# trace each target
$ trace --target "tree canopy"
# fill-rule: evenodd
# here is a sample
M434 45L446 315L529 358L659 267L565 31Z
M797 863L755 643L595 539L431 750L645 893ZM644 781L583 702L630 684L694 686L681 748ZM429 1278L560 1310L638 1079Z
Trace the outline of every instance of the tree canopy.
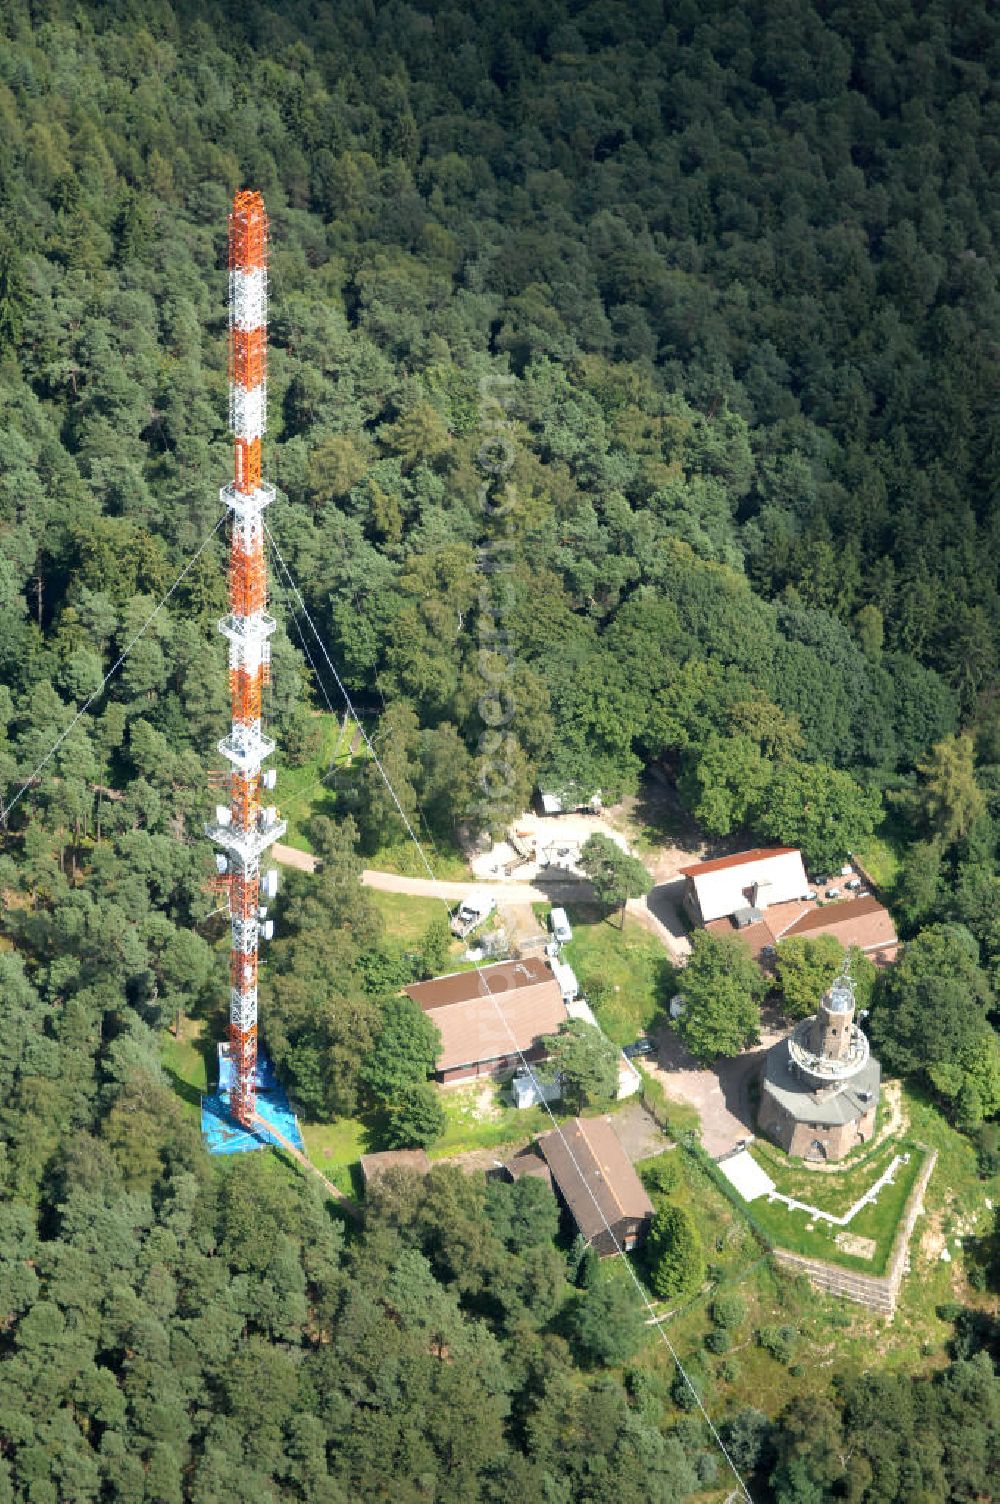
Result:
M758 1038L761 1002L764 992L764 983L759 967L746 948L738 939L697 930L692 937L692 952L681 978L682 1010L674 1025L684 1043L699 1062L708 1064L719 1056L734 1056Z
M624 929L625 909L628 900L646 895L652 886L652 880L642 862L636 857L626 852L610 837L602 833L594 833L587 838L580 851L578 866L590 878L600 902L621 910L621 924Z
M205 834L227 719L225 546L217 490L228 478L225 221L234 188L260 188L271 216L268 424L263 465L277 489L268 523L396 793L366 751L314 775L323 706L342 702L285 577L272 570L273 662L265 718L282 751L277 799L319 808L305 829L321 869L287 876L261 972L261 1038L304 1118L329 1123L381 1097L403 1143L436 1129L423 1069L432 1042L385 1000L441 962L441 927L404 943L358 879L362 862L399 861L409 824L437 850L511 826L537 789L633 796L648 769L675 785L709 837L794 843L820 868L865 849L884 813L906 946L873 998L874 1045L970 1129L1000 1108L997 1055L1000 587L996 103L1000 18L992 5L671 2L364 3L13 0L0 9L0 1269L0 1497L50 1502L382 1499L478 1501L677 1500L712 1486L704 1443L609 1342L623 1296L580 1294L548 1191L492 1188L452 1166L385 1184L346 1235L291 1167L265 1154L208 1162L163 1029L196 1014L208 1054L224 1034L229 980ZM931 1377L868 1375L774 1417L776 1499L985 1498L996 1470L996 1381L986 1353L963 1352ZM757 992L737 952L696 937L680 1029L701 1059L740 1049L756 1030ZM763 1471L771 1455L752 1416L735 1433Z
M928 925L904 946L896 965L879 980L872 1020L872 1043L889 1069L918 1076L939 1086L947 1097L957 1096L960 1084L969 1070L988 1069L986 1062L995 1056L995 1043L986 1018L991 994L987 977L980 966L976 941L963 926L948 924Z
M576 1112L582 1108L612 1101L617 1094L619 1051L600 1028L583 1019L570 1019L561 1025L558 1034L545 1037L543 1044L548 1058L542 1075L560 1080L563 1104L569 1111Z

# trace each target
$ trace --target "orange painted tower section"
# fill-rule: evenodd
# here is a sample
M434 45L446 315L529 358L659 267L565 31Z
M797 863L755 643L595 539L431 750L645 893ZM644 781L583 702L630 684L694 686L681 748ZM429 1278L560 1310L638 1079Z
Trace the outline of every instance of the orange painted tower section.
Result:
M286 829L274 806L264 803L265 792L274 788L276 772L262 767L276 746L263 729L263 689L270 681L270 639L276 624L268 614L263 512L274 498L274 488L262 480L261 442L266 425L268 219L260 193L237 191L229 221L230 425L235 444L233 482L220 491L221 502L230 512L229 611L218 627L229 643L231 730L218 749L231 765L229 805L219 805L208 833L221 849L217 862L229 890L231 927L229 1052L232 1070L229 1107L234 1118L247 1129L255 1122L257 1050L257 988L260 939L269 937L273 926L262 901L276 892L277 871L261 874L260 856Z

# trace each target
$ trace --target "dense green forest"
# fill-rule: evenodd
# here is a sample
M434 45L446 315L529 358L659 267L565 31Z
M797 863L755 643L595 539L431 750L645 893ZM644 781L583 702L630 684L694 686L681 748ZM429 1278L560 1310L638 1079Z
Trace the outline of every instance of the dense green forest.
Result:
M272 217L269 428L264 470L280 487L270 524L337 666L367 714L405 810L442 848L521 809L537 784L617 798L658 763L708 834L799 843L815 871L887 828L903 857L893 896L905 958L876 994L872 1031L887 1066L920 1081L991 1154L988 1121L1000 1111L998 856L1000 808L1000 295L1000 17L987 0L626 0L451 4L9 0L0 14L0 1185L0 1501L456 1500L674 1500L727 1478L702 1424L628 1365L640 1337L619 1296L558 1235L552 1199L443 1172L371 1198L362 1230L345 1232L293 1173L264 1155L211 1165L158 1059L158 1032L180 1007L222 1025L227 984L201 831L226 714L224 541L217 493L232 469L226 426L225 218L234 187L260 188ZM344 783L315 837L323 874L291 880L271 969L264 1033L284 1076L310 1111L348 1113L374 1087L373 1046L398 1023L386 997L441 955L439 932L405 955L356 881L360 858L400 840L398 814L369 766ZM732 1454L777 1504L988 1499L999 1467L995 1330L959 1316L953 1350L934 1376L845 1379L820 1410L728 1416ZM302 613L278 576L271 723L291 764L308 758L323 690L301 649ZM206 545L106 690L101 684L183 566Z

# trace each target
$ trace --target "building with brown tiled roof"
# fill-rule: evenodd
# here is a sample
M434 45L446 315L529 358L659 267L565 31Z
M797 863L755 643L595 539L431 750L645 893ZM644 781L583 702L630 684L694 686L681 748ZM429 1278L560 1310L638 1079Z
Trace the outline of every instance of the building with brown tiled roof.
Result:
M878 964L894 961L898 948L898 940L890 913L873 894L848 899L810 909L780 933L779 938L784 939L799 935L813 938L822 934L833 934L847 950L856 946Z
M543 1058L542 1037L556 1033L568 1016L561 988L545 957L529 957L456 973L407 986L404 991L422 1007L440 1031L442 1044L435 1073L437 1081L446 1082L499 1074L517 1067L523 1058L529 1061Z
M735 935L758 960L764 959L783 941L796 935L812 939L827 934L833 935L846 950L857 947L879 966L894 961L898 950L898 942L891 914L872 894L819 905L813 902L798 902L776 905L753 922L742 927L734 925L730 919L714 920L704 927L713 934Z
M557 1190L579 1232L602 1257L634 1248L645 1232L653 1215L653 1206L607 1117L572 1120L538 1138L538 1147L547 1163Z

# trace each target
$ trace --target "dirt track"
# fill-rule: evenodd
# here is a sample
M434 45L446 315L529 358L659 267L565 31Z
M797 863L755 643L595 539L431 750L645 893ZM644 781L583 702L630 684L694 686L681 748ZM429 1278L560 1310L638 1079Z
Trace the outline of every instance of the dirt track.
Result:
M274 860L283 865L309 873L315 872L318 864L317 859L310 854L293 847L277 842L271 849Z
M451 901L462 899L476 888L490 892L496 899L499 906L554 902L594 902L594 893L589 883L554 881L543 884L504 882L446 881L406 877L396 874L365 869L362 873L362 884L379 890L415 896L439 897Z
M508 882L477 882L472 879L455 881L412 877L364 868L361 879L363 885L382 891L414 896L435 897L451 902L462 899L472 890L478 887L493 894L499 906L520 906L550 902L594 902L593 890L588 882L544 880L539 884ZM277 842L272 849L275 860L283 865L309 873L316 872L318 861L313 855Z

